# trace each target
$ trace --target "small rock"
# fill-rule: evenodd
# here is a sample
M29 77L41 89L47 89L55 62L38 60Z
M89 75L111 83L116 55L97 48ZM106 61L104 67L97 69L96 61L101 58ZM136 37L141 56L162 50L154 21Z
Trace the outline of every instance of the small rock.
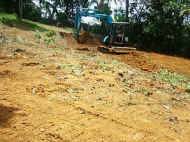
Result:
M145 71L150 72L150 69L148 68L143 67L142 70Z
M170 107L166 105L162 105L165 109L169 110L170 108Z
M178 119L175 115L174 117L170 117L169 120L171 122L177 123L178 121Z
M44 132L45 130L46 129L42 128L41 127L40 132Z
M95 88L94 85L91 89L92 90L96 89Z
M125 89L121 90L125 93L128 93L127 89Z
M186 89L185 92L190 93L190 89Z
M61 68L61 66L59 65L55 67L57 68L55 69L60 70Z
M104 79L96 79L97 82L104 82Z
M18 48L13 51L15 52L19 52L17 53L24 52L25 52L25 50Z
M127 78L126 80L125 78L121 81L125 83L126 81L127 83Z
M36 95L36 88L32 88L32 95Z
M62 79L66 80L70 78L69 77L66 76Z
M86 113L83 109L82 111L81 109L80 114L85 114Z
M171 100L174 101L182 101L178 98L176 98L172 97Z
M148 97L153 95L153 93L152 92L148 92L144 95Z
M118 75L123 78L124 76L125 75L121 72L119 72Z
M130 106L136 105L136 103L128 102L127 105Z
M104 99L100 98L97 98L97 101L102 101Z
M112 84L109 84L109 87L114 87L116 85Z

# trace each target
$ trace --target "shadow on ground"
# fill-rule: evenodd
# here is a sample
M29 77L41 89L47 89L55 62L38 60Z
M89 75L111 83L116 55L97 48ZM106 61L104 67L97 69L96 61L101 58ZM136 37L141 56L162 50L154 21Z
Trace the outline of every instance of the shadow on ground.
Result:
M9 120L15 115L15 111L18 111L18 108L13 107L5 106L1 104L0 105L0 129L1 127L5 127L9 126Z

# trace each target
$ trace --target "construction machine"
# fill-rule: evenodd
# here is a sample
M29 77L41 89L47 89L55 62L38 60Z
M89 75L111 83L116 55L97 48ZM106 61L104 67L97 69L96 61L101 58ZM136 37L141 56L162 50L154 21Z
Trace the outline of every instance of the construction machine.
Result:
M126 35L127 28L128 24L127 22L114 22L112 17L111 16L111 15L104 14L99 11L95 9L82 8L78 8L76 13L75 22L75 36L78 42L83 43L87 40L90 33L94 32L94 29L99 29L101 39L102 43L103 43L102 46L98 47L99 50L103 52L120 53L127 53L132 50L135 50L135 48L132 48L128 47L128 38ZM97 34L97 30L95 33Z

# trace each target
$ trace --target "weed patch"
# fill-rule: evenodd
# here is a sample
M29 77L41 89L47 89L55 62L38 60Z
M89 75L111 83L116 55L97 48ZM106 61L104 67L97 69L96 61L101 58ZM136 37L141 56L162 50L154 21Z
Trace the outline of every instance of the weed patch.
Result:
M174 72L171 72L165 69L163 69L158 72L154 74L154 78L157 79L161 80L162 81L166 82L174 86L179 86L183 88L187 89L189 88L190 90L190 80L184 76L178 74Z
M28 20L22 19L24 20L20 20L16 17L17 16L13 14L1 13L0 14L0 23L3 24L4 24L11 27L15 27L25 30L29 30L36 31L34 30L44 31L48 31L48 30L42 27L35 23Z
M36 39L37 42L41 44L42 43L43 43L48 47L52 46L50 47L56 47L56 32L52 31L48 31L44 33L45 32L41 32L38 30L36 30L34 35Z

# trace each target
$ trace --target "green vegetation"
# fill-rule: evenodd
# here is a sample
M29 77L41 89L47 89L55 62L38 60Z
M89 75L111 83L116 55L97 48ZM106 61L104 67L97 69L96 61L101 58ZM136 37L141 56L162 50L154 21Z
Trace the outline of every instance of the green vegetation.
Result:
M8 26L13 27L21 28L25 30L30 30L34 31L36 30L43 31L47 31L47 29L43 28L45 27L40 26L36 23L28 20L22 20L22 21L18 19L16 15L14 14L0 13L0 23L4 24Z
M41 44L42 42L45 43L47 47L52 46L54 46L55 48L56 44L55 46L56 42L56 32L55 31L51 31L41 32L37 30L35 31L35 35L34 35L37 41L37 42Z
M12 14L2 13L0 13L0 21L3 22L5 22L2 20L16 20L16 15Z
M44 38L45 36L44 41L48 48L50 45L55 46L56 34L54 31L48 31L48 33L47 31L45 35Z
M188 20L187 20L190 13L188 11L190 2L186 1L169 0L159 1L154 1L152 0L149 2L140 1L140 5L134 2L130 8L130 13L131 11L132 15L130 18L130 26L133 28L129 30L129 36L132 43L136 43L140 46L147 50L148 49L154 50L155 51L173 54L189 56L190 57L190 21Z
M185 89L190 89L190 80L186 77L178 74L174 72L171 72L165 69L163 69L161 70L154 75L155 78L168 83L174 86L179 86Z
M37 30L36 29L35 36L35 37L38 43L41 43L42 36L40 32Z

